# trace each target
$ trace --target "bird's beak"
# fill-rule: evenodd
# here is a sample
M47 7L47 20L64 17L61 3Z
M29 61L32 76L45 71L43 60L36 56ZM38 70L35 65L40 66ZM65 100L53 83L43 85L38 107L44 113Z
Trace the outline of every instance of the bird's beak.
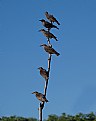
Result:
M34 92L31 93L34 94Z
M37 31L40 32L42 30Z
M44 45L42 44L41 44L40 47Z
M43 20L38 20L41 21Z

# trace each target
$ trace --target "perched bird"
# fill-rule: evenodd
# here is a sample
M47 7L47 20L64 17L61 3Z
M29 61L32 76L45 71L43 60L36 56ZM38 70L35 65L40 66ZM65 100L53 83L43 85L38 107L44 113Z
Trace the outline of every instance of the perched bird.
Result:
M51 22L56 22L59 26L60 24L55 17L47 12L45 12L45 15L47 19Z
M48 38L51 38L49 39L53 38L57 41L58 41L57 38L58 37L56 37L51 33L43 29L39 30L41 32Z
M48 101L45 96L44 94L43 96L43 94L36 91L31 94L35 94L38 100L40 100L42 102L48 102Z
M57 52L51 47L45 44L43 44L39 46L43 46L45 51L49 53L50 54L56 54L57 56L61 55Z
M45 77L46 82L48 79L48 71L47 71L41 67L37 68L40 70L40 74L44 79Z
M38 20L41 21L44 27L48 28L49 31L52 27L53 28L60 29L58 27L49 22L44 20L45 19L40 19L42 20Z

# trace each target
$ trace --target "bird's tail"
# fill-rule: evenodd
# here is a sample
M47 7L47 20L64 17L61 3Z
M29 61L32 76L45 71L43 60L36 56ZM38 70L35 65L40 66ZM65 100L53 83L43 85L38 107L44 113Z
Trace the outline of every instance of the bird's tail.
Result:
M57 42L58 40L56 39L58 38L54 36L54 38Z
M56 51L56 55L59 56L61 54L57 52Z
M46 98L45 102L49 102Z
M57 26L56 28L59 30L59 28Z
M53 27L59 30L59 28L58 27L54 25Z
M56 20L56 22L59 26L61 24Z

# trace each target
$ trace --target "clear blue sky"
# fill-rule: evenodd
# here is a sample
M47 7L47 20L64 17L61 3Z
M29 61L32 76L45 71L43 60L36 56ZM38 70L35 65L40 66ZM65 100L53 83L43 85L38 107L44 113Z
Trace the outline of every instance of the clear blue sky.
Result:
M53 46L61 55L57 57L52 55L51 69L50 78L48 88L47 97L50 102L45 105L44 111L44 119L50 114L55 114L59 115L64 112L68 114L75 114L80 112L84 113L88 113L92 111L96 112L96 0L0 0L0 116L8 116L13 115L38 118L38 110L39 102L34 95L31 94L31 92L36 91L43 92L44 83L44 79L41 77L37 68L41 66L47 69L47 60L48 54L44 52L42 48L39 47L40 44L47 43L46 38L37 30L44 28L39 21L39 19L45 18L44 12L47 11L55 16L61 24L59 27L59 31L53 28L51 32L57 37L59 41L57 42L52 39L51 42Z

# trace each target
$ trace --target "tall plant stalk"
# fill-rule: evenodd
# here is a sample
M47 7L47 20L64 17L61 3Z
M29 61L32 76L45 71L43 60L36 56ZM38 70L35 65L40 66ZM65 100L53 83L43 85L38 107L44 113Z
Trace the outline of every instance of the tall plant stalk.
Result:
M57 19L52 16L54 15L48 15L48 12L45 12L46 16L46 17L48 20L50 16L51 18L51 23L48 22L43 19L39 21L45 22L43 21L45 21L47 25L44 25L44 22L43 25L47 28L49 29L46 31L43 29L41 29L44 33L45 31L44 35L47 36L47 40L48 44L47 45L45 44L49 50L48 53L49 51L48 62L48 68L47 69L48 77L45 82L44 89L44 94L41 95L43 96L45 96L40 98L39 99L38 94L36 95L39 100L41 101L39 105L39 121L42 121L43 114L43 110L45 103L44 99L43 101L41 100L42 98L46 97L47 93L48 84L49 80L50 71L51 65L51 61L52 57L51 54L55 54L58 55L56 56L61 55L55 51L52 47L51 42L50 44L50 38L52 38L53 38L57 41L56 37L51 33L50 32L51 28L57 28L58 30L57 26L53 25L52 20L53 18L53 22L55 22L59 25L60 25L58 21L56 20ZM51 51L50 53L50 49L51 48L52 53ZM49 26L52 26L50 27L48 27L48 26L49 23ZM48 30L48 34L47 32ZM49 39L49 35L50 37ZM47 46L51 46L49 47ZM34 92L36 93L38 92Z
M43 113L42 113L44 106L45 103L43 102L39 104L39 121L42 121L42 117ZM48 78L50 73L51 59L51 54L49 54L48 61ZM45 81L44 92L45 97L47 93L47 90L49 78ZM48 37L47 41L49 46L52 46L50 42L50 39ZM48 28L48 33L50 31Z

